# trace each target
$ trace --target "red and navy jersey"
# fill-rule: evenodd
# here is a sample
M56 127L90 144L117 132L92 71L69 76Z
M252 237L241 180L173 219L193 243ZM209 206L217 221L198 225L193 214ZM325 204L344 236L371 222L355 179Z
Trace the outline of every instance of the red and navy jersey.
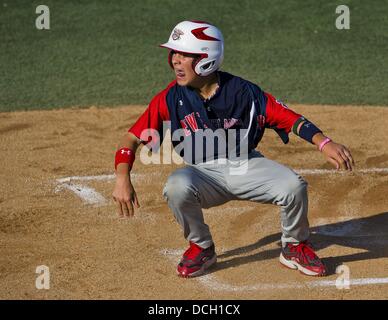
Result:
M209 155L206 146L210 142L203 139L204 145L201 150L196 147L198 135L206 130L210 130L217 133L224 132L223 138L229 147L227 131L233 128L236 136L236 150L239 155L241 143L246 143L248 152L255 149L263 136L265 128L272 128L278 133L284 143L288 143L288 135L294 124L301 116L288 108L283 104L251 82L225 72L218 71L219 79L219 87L214 96L207 100L203 100L196 90L188 86L180 86L174 81L154 97L145 111L137 121L128 131L132 133L145 143L157 138L153 133L148 134L148 140L142 139L141 135L144 130L153 129L158 132L158 136L162 139L163 135L163 123L168 123L171 130L172 142L177 153L184 157L186 162L197 163L222 157L228 158L228 151L217 147L217 142ZM182 148L183 140L191 142L192 148L191 156L187 157L187 149ZM172 136L178 131L183 132L181 139Z

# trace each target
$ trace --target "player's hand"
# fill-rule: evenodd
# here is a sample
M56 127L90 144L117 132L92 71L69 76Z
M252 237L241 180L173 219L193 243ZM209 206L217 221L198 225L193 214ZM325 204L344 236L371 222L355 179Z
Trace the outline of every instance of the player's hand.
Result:
M116 182L113 193L113 198L116 203L117 207L117 212L120 218L128 218L134 216L134 204L138 209L140 206L137 197L136 193L130 179L129 175L125 174L118 174L116 178Z
M330 142L323 146L322 152L330 163L331 163L335 166L338 171L341 167L341 169L353 171L352 170L355 163L352 156L350 151L344 146L331 141L332 142Z

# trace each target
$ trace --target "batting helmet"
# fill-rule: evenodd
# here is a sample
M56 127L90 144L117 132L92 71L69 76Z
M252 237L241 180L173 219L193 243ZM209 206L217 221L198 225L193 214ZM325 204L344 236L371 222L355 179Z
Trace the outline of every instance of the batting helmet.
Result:
M172 53L175 52L195 54L199 55L199 58L194 61L193 69L198 76L206 76L219 69L223 60L224 50L224 42L222 34L219 29L209 23L202 21L183 21L176 25L172 31L168 41L167 42L159 46L170 49L168 61L172 68Z

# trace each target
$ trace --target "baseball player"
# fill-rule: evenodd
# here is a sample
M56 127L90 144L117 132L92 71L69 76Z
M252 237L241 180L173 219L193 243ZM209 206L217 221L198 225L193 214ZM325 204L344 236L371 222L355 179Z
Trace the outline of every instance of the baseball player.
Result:
M280 206L281 215L282 247L279 260L285 266L311 276L326 276L326 267L315 253L309 241L308 203L307 184L303 178L287 167L264 157L256 148L263 136L265 128L274 129L286 144L290 132L312 144L338 169L352 170L354 163L351 153L346 147L333 141L323 134L321 130L306 118L292 110L255 84L236 76L219 70L224 57L224 41L220 30L210 23L199 21L183 21L174 27L168 41L160 46L168 49L168 62L174 72L175 80L153 98L146 110L122 138L115 156L116 180L113 195L120 217L134 216L134 206L139 208L139 202L130 177L130 173L138 146L143 143L150 147L160 136L164 123L168 123L171 130L171 140L176 152L183 157L186 165L170 174L163 191L163 195L189 243L189 247L184 253L177 267L177 274L184 277L199 276L217 261L215 246L208 226L205 222L202 209L217 206L232 200L247 200L263 203L270 203Z

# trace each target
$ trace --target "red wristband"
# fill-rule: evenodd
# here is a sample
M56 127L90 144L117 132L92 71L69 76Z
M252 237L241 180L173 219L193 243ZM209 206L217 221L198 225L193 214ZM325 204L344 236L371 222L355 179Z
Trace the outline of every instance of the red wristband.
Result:
M129 165L129 169L131 169L134 161L135 159L135 154L131 149L127 148L120 148L120 149L116 151L115 160L115 170L117 170L117 165L121 163L128 163Z
M319 146L319 151L322 151L323 147L328 143L332 141L330 138L325 138L321 143Z

